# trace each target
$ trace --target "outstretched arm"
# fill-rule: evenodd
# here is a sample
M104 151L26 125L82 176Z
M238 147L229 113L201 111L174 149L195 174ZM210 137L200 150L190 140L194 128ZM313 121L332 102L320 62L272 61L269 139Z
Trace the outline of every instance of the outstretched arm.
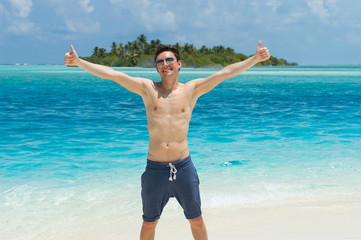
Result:
M145 83L148 79L132 77L128 75L121 72L115 70L109 67L97 64L94 64L79 58L73 46L71 44L71 52L65 54L64 64L70 66L76 66L80 67L86 71L98 77L108 79L118 83L130 91L142 95L145 90Z
M210 91L220 83L225 80L232 77L237 75L245 71L253 66L259 62L268 60L271 57L267 48L261 48L262 42L260 39L255 55L243 61L232 64L227 66L221 70L206 78L198 79L194 80L194 96L197 98L202 95Z

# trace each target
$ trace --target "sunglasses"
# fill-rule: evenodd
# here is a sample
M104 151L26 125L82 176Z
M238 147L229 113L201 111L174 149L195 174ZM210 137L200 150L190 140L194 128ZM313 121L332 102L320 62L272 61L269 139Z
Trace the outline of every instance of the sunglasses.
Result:
M167 64L173 64L175 61L175 59L171 57L169 57L167 58L158 60L157 62L156 60L156 66L159 67L164 65L164 59Z

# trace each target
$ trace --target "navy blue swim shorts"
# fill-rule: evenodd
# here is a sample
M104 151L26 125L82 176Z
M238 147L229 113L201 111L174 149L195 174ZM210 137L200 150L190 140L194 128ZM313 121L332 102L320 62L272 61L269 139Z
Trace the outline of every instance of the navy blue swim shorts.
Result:
M199 189L199 178L190 156L186 158L175 162L166 163L147 160L147 164L146 169L141 178L141 185L142 189L141 193L143 206L143 220L147 222L152 222L160 218L162 212L170 197L175 197L184 210L185 217L188 219L193 219L201 216L201 203Z

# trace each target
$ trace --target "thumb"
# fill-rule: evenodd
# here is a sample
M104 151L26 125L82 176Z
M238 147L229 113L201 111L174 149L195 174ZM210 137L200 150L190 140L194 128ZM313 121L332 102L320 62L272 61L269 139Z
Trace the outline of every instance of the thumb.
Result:
M77 56L77 54L72 44L71 44L70 48L72 53L76 56Z
M257 50L261 48L262 42L260 39L258 45Z

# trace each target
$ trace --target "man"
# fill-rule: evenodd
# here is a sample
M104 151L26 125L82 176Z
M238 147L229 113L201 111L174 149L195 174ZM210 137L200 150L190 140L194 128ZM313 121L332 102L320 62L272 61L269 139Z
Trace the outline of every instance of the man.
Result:
M78 58L77 54L71 44L71 53L66 53L64 64L71 66L78 66L92 74L118 83L130 91L140 95L145 105L148 122L149 138L150 138L146 171L142 174L143 223L140 236L140 240L154 239L156 225L163 209L170 197L175 197L184 210L184 214L189 221L194 239L199 240L208 239L205 225L202 217L198 176L190 157L187 141L187 135L192 112L198 98L211 90L224 80L242 73L259 62L269 59L270 55L267 48L261 48L262 43L260 40L255 55L243 61L230 65L208 77L193 80L183 84L178 81L179 73L182 63L177 49L167 46L160 46L155 53L156 70L161 77L161 82L155 82L148 79L137 77L132 77L108 67L94 64Z

